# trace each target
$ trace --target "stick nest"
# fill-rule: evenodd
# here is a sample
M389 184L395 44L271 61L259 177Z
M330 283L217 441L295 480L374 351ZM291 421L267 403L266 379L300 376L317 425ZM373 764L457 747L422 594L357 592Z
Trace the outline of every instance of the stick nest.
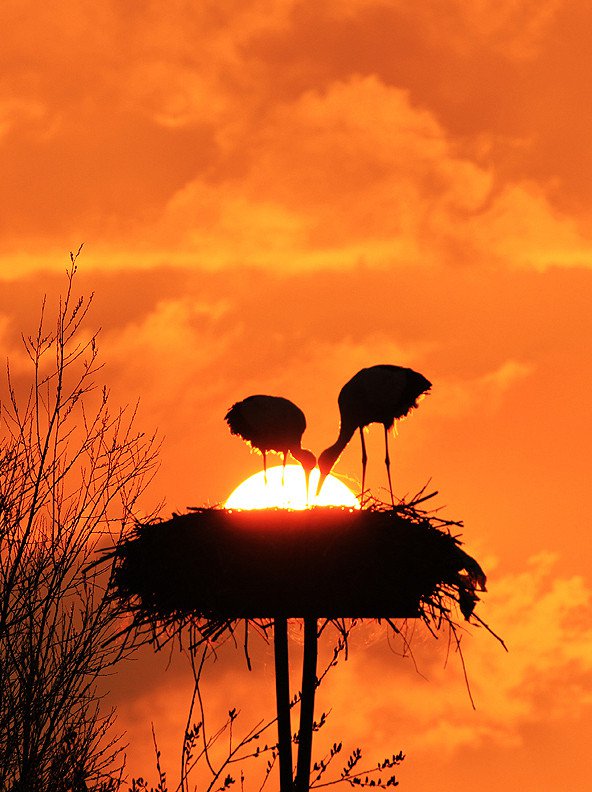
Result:
M392 509L377 504L359 511L339 508L319 508L303 511L272 510L230 511L216 508L195 510L164 521L140 524L105 556L113 561L112 595L133 618L133 627L156 634L176 632L188 624L197 628L202 638L215 639L241 618L264 628L277 617L340 620L347 618L422 618L436 629L442 620L450 622L455 602L467 621L474 613L479 591L485 591L485 574L477 562L463 551L453 531L463 524L446 520L419 508L430 495Z

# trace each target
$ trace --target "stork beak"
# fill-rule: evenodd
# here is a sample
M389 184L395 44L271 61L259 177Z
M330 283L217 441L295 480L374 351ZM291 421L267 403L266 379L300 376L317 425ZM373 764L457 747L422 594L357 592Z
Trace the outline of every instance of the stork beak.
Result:
M304 469L305 480L306 494L306 502L307 508L310 504L310 494L309 490L310 486L310 473L311 471L307 469Z
M315 497L318 497L322 489L322 488L327 476L327 474L325 474L321 473L320 475Z

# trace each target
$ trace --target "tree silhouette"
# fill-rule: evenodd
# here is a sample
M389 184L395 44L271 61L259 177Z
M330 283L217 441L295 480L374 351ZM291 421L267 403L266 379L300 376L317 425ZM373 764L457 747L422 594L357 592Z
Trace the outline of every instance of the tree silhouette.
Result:
M129 792L187 792L198 788L206 792L226 792L239 786L241 790L273 788L293 792L339 785L385 789L398 785L395 770L406 759L401 751L377 762L368 760L362 747L355 747L348 752L341 740L336 741L302 774L293 778L291 765L288 766L290 779L282 778L281 757L282 747L278 741L278 716L260 720L251 727L241 727L239 721L244 713L235 706L213 722L202 690L203 674L208 662L215 659L221 646L229 640L238 647L238 638L233 629L225 631L214 644L203 640L197 626L188 624L182 633L170 634L168 639L177 642L190 661L194 680L194 686L181 747L181 772L179 782L171 781L161 757L153 724L152 729L155 757L156 785L147 780L150 774L134 778L124 788ZM322 628L337 627L337 638L330 639L331 651L315 679L315 687L320 687L327 676L347 653L348 639L357 622L349 620L340 620L339 624L324 622ZM268 642L274 626L263 620L257 623L251 621L251 628ZM329 720L329 712L322 712L310 724L315 734L325 728ZM302 728L288 735L289 744L300 754L300 744L304 736ZM304 690L290 694L289 709L304 707ZM167 644L166 633L161 633L158 640L161 649ZM249 669L250 663L246 641L244 649Z
M47 321L45 299L35 334L22 336L28 374L8 365L1 396L0 433L0 789L24 792L75 792L118 789L123 761L119 739L113 736L114 712L104 710L97 692L99 679L127 650L126 644L112 640L119 625L116 608L106 595L105 575L91 565L97 547L107 536L112 542L132 519L138 499L156 470L157 448L154 436L145 436L135 428L136 408L110 409L108 390L95 382L100 368L96 334L85 329L92 298L74 295L77 252L72 256L54 324Z

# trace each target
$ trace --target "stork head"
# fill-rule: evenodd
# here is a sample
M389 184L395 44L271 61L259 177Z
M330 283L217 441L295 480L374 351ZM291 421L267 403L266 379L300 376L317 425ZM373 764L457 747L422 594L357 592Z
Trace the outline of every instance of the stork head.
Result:
M341 452L333 446L331 446L321 453L318 462L318 466L320 471L320 475L316 494L317 498L321 491L326 478L330 473Z
M315 468L317 463L316 456L309 450L299 447L290 449L293 457L301 464L304 471L307 497L307 501L308 503L309 480L311 471Z
M317 461L315 455L310 451L306 449L302 449L298 460L301 464L307 477L309 476L312 470L316 467Z

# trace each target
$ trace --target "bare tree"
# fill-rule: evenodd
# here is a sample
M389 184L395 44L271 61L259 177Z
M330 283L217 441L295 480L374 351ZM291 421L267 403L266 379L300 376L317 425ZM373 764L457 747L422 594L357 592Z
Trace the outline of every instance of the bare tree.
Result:
M106 593L108 579L91 564L97 547L109 537L112 542L132 520L139 497L157 469L157 447L154 436L146 436L135 428L136 408L110 409L108 389L97 384L98 363L97 334L85 329L92 298L74 296L77 252L71 255L64 294L59 303L55 324L48 327L45 300L36 332L22 338L28 368L27 381L9 365L1 393L0 432L0 789L24 792L75 792L117 789L122 765L121 744L113 734L114 712L104 712L98 689L99 678L120 658L126 647L113 638L119 627L118 612Z
M180 631L172 633L189 659L193 673L194 685L181 747L181 769L179 782L172 782L162 762L154 725L152 729L155 757L156 785L147 780L149 774L131 779L131 786L126 785L127 792L187 792L198 789L208 792L229 792L239 781L241 790L252 789L262 791L275 783L277 789L297 790L295 778L283 782L278 772L281 748L278 742L277 716L261 720L250 727L242 728L239 722L242 713L236 706L228 710L217 724L213 726L202 687L204 674L208 661L214 660L222 644L231 640L238 646L233 625L212 642L205 638L195 625L189 624L183 639ZM401 751L378 762L368 762L361 747L348 751L339 740L333 743L312 765L301 785L308 790L332 786L372 787L382 789L398 786L395 769L406 759ZM337 629L337 640L332 642L332 652L315 680L315 687L319 687L348 651L348 639L357 620L323 620L321 631L330 626ZM251 627L267 641L272 625L271 620L251 620ZM311 724L314 734L328 725L329 712L322 712ZM298 691L290 698L289 709L302 707L303 691ZM298 747L303 737L301 729L291 735L291 743ZM245 656L249 670L251 664L245 640ZM183 647L184 637L187 645Z

